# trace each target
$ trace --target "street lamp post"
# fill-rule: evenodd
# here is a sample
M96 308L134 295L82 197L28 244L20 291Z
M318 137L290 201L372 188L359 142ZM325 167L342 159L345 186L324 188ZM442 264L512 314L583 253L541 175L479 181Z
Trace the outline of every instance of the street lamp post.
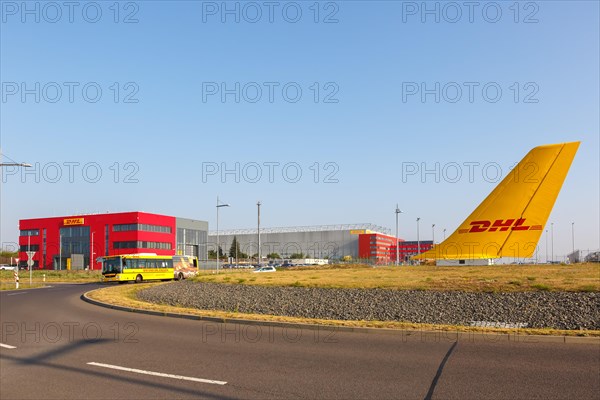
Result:
M23 167L27 168L32 166L31 164L25 163L18 163L14 162L4 163L0 162L0 168L5 167ZM2 157L2 153L0 148L0 161ZM17 264L17 272L19 267L18 266L18 261ZM0 247L1 245L1 239L0 241ZM0 188L1 190L1 186L0 184ZM1 191L0 189L0 193L1 195Z
M575 248L574 231L574 222L572 222L572 249L573 257L575 257Z
M257 251L258 257L258 267L262 266L261 265L261 249L260 230L260 209L261 203L259 200L257 203L257 224L258 244L258 253Z
M225 203L221 204L220 203L218 195L217 198L217 204L216 202L217 215L216 224L217 238L216 259L217 257L216 270L217 275L219 271L219 260L220 256L219 251L220 247L219 240L219 208L224 207L229 207L230 205Z
M398 218L400 213L402 213L397 204L396 207L395 211L396 217L396 246L395 244L396 250L396 265L399 265L399 251L398 232Z
M60 227L59 230L59 261L58 270L62 270L62 234L60 231Z
M435 244L435 224L432 224L432 246L436 245Z
M93 270L94 268L94 264L93 260L94 256L94 232L92 232L91 235L91 248L90 255L89 266L90 270Z
M444 228L443 231L443 239L445 242L446 236L446 228Z
M546 229L545 232L546 233L545 238L545 258L547 264L549 262L548 257L548 229Z
M31 265L29 266L30 288L32 285L32 274L33 264L31 261ZM31 236L29 232L28 233L28 263L29 261L31 252L30 247L30 238Z
M420 218L419 216L416 220L417 226L417 255L420 254L420 247L419 230L419 224Z
M553 232L553 223L551 223L551 261L554 262L554 249Z
M27 163L0 163L0 167L12 166L23 167L32 167L32 165Z

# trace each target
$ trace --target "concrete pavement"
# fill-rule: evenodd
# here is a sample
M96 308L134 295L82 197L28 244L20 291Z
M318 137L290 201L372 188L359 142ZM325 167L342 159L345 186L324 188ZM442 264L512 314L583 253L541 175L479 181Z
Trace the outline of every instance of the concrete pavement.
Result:
M467 399L596 398L600 388L600 346L596 344L581 344L494 340L455 340L441 334L392 335L222 323L158 317L102 308L81 301L80 294L100 286L96 284L54 285L48 288L33 290L17 296L9 296L12 292L0 293L1 343L9 347L0 347L0 399L55 398L125 399L154 398L257 398L290 398Z

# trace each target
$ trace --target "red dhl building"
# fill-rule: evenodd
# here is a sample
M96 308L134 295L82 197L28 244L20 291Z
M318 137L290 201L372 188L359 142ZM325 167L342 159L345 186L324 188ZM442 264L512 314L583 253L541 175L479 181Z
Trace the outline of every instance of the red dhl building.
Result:
M183 254L196 256L205 259L208 222L135 211L130 212L64 216L58 217L27 219L20 220L19 253L20 266L27 265L27 251L33 251L34 269L68 269L73 254L83 258L83 268L100 269L100 263L94 262L98 257L112 255L136 253L155 253L159 255L168 255Z
M379 263L385 264L394 263L396 260L396 249L398 249L400 262L409 262L411 256L422 253L431 249L433 245L433 241L405 241L399 238L397 242L395 237L379 233L366 233L359 236L359 258L373 260Z

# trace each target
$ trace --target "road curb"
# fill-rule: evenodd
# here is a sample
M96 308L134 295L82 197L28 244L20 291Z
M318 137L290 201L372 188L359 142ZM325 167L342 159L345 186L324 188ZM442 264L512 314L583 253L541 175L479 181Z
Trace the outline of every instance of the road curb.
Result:
M420 330L360 327L285 322L253 320L246 319L213 317L180 313L164 312L116 305L88 298L90 291L81 295L81 300L94 305L115 310L157 316L227 324L238 324L273 327L288 329L302 329L322 331L362 333L367 334L387 334L401 336L404 341L415 340L436 342L445 341L451 342L460 341L481 341L491 343L509 342L514 343L555 343L578 344L600 344L600 337L566 336L538 335L526 335L511 333L466 332L442 330Z

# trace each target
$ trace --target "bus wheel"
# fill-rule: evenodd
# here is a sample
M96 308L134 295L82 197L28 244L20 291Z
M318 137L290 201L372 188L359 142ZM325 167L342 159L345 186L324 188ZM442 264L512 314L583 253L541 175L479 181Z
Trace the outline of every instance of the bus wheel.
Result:
M135 282L137 283L141 283L143 280L142 275L138 274L136 277Z
M183 274L180 272L178 275L177 279L180 281L182 281L184 278Z
M123 284L126 282L124 281L118 281L118 284Z

